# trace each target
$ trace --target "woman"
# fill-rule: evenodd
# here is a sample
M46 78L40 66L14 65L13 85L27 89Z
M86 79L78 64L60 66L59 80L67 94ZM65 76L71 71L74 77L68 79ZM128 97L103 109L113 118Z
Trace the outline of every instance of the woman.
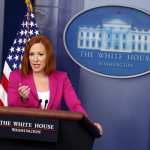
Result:
M80 112L87 116L86 112L82 106L79 99L78 99L70 81L66 73L60 71L56 71L56 66L54 52L52 44L46 36L40 35L38 36L32 37L32 38L27 44L25 48L24 54L20 70L16 70L11 72L8 86L8 104L9 106L32 107L44 109L53 109L57 110L61 109L61 103L63 97L69 109L74 112ZM101 126L97 123L95 123L96 125L100 130L102 133L102 129Z

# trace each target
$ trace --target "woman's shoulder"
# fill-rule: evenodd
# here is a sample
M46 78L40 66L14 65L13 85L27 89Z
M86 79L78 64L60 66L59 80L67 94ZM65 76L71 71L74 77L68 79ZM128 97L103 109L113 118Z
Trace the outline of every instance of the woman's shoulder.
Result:
M18 69L16 70L11 71L10 75L13 76L11 75L16 76L18 75L19 77L21 75L21 71Z
M11 71L9 78L10 79L20 79L21 77L21 72L18 68L18 70L15 70Z
M15 71L11 71L9 78L9 80L16 81L16 82L20 81L21 77L21 71L19 70L13 70Z

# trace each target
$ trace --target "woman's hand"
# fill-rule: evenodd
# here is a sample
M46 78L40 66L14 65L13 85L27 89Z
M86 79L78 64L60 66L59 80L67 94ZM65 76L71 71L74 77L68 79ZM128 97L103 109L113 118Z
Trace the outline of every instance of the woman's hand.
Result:
M103 135L103 129L100 123L96 122L94 124L98 129L100 133L100 135Z
M20 82L18 89L19 94L23 99L23 100L25 103L28 98L30 93L30 87L25 85L22 85Z

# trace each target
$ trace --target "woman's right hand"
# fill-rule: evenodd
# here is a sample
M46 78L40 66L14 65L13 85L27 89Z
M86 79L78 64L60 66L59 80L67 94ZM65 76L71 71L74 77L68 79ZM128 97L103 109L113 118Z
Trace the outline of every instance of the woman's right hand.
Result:
M103 135L103 129L101 124L97 122L94 123L94 124L97 128L99 131L100 135Z
M27 85L22 85L20 82L18 89L19 95L22 97L24 102L28 99L30 92L30 87Z

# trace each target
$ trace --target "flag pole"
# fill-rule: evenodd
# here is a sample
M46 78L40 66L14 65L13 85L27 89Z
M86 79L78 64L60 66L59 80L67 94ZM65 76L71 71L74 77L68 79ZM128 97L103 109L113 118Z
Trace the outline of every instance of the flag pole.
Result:
M33 12L33 8L30 0L25 0L25 2L30 13L32 13Z
M33 11L33 8L30 0L25 0L25 3L27 7L27 11L28 9L26 16L27 14L27 41L28 41L30 36L29 34L30 30L29 32L30 29L29 24L30 20L30 16Z

